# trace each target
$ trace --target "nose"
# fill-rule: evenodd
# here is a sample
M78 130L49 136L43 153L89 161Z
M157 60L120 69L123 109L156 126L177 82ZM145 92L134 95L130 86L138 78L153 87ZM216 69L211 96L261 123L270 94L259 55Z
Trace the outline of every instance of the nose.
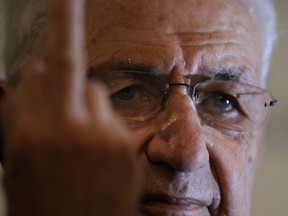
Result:
M146 154L150 161L155 164L165 164L175 171L180 172L193 172L203 167L209 163L209 155L206 146L206 141L205 136L201 128L201 126L195 107L190 97L183 94L175 94L170 95L168 100L164 109L157 118L157 122L159 126L157 134L153 137L147 145Z

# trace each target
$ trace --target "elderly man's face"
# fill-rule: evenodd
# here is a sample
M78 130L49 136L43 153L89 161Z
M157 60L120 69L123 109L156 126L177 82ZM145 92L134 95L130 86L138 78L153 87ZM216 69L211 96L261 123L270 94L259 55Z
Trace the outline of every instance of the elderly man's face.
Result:
M236 0L232 1L228 0L153 0L149 1L137 0L101 0L97 1L91 0L87 4L87 40L88 66L91 72L118 70L136 70L156 74L163 77L171 83L182 82L187 78L222 77L226 79L236 79L242 82L259 86L260 56L261 49L257 29L244 6ZM136 124L127 124L135 135L139 161L142 168L142 200L138 215L160 216L165 215L230 215L244 216L249 214L251 190L254 170L260 144L260 132L238 132L205 125L200 119L185 87L174 86L171 90L167 101L163 109L152 119Z

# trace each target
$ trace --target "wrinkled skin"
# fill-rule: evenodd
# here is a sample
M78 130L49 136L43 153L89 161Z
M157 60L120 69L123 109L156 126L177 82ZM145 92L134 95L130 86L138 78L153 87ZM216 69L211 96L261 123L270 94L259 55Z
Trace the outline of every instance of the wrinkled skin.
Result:
M91 68L105 69L120 63L136 68L146 67L156 71L172 82L181 82L185 75L198 75L212 77L223 71L234 71L240 81L260 86L260 68L261 48L257 27L243 5L239 1L219 0L155 0L151 1L129 0L114 1L100 0L88 0L86 7L86 49L87 63L84 69L68 60L64 64L66 70L84 70ZM122 137L124 156L130 157L128 146L133 150L141 169L141 203L136 215L157 216L203 216L210 215L233 216L248 216L250 211L251 189L255 167L263 144L261 130L243 133L220 130L201 124L193 104L187 93L186 88L173 88L165 107L155 118L140 125L128 125L131 135L136 138L130 143L122 133L114 134L108 139L110 130L109 126L104 127L100 117L106 108L100 109L92 103L91 114L95 120L92 128L101 127L101 136L91 137L89 142L99 146L99 140L103 139L114 144L113 135ZM82 101L81 97L87 93L75 91L75 88L82 87L81 77L76 72L66 74L57 79L59 89L63 88L63 82L67 84L67 91L63 90L63 94L77 98L77 103L91 104ZM36 88L37 78L31 72L21 88ZM109 188L109 184L117 184L112 180L124 178L120 173L107 179L102 192ZM56 100L52 109L56 116L59 108L62 114L67 112L57 104L67 105ZM83 109L72 101L69 105L72 115ZM134 191L119 191L119 197L131 197ZM79 115L76 125L91 117ZM7 158L20 147L11 145ZM130 176L133 184L133 168L124 175ZM69 145L61 149L63 155L69 150ZM85 165L79 156L78 162L80 168ZM65 141L52 140L55 146ZM102 94L96 89L96 100ZM123 215L116 209L113 215ZM81 125L72 129L82 131ZM109 119L108 125L114 125L113 120ZM46 166L54 168L50 163L48 159ZM48 74L56 69L49 67ZM109 173L114 169L100 170ZM124 170L125 166L120 164L119 168ZM46 138L54 134L45 134ZM69 179L69 175L61 177ZM43 91L48 95L53 93ZM77 49L75 53L82 53ZM52 125L49 121L43 122ZM64 99L59 96L58 100ZM41 159L36 158L34 162Z
M150 67L166 75L171 82L181 81L181 76L199 74L213 76L218 72L218 68L245 68L244 72L240 74L240 81L259 85L259 64L260 50L259 40L256 28L244 7L237 1L220 0L202 1L183 0L179 1L123 1L98 4L94 1L89 1L87 9L88 21L87 29L88 53L88 67L95 67L106 62L129 62L135 67L143 65ZM258 136L260 131L253 133L228 133L205 126L201 126L193 105L184 88L174 88L170 96L166 107L153 121L132 129L138 139L136 144L139 150L139 159L143 169L143 193L147 196L162 195L180 198L190 198L201 201L193 206L170 206L166 203L157 202L143 206L143 212L138 215L209 215L208 209L214 214L227 215L248 215L250 199L251 185L254 167L260 142ZM195 211L189 210L195 207Z

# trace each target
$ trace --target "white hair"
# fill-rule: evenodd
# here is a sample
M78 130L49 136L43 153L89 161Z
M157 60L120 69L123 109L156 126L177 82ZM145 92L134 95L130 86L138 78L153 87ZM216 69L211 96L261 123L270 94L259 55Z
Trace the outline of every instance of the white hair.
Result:
M18 80L20 75L20 72L26 62L33 57L42 57L45 38L47 35L45 33L47 29L47 0L5 0L6 6L6 34L4 58L5 58L5 66L7 79L12 82ZM262 56L262 84L265 86L270 65L270 60L274 42L276 38L276 15L272 0L241 0L245 5L247 7L250 14L259 28L262 38L263 55Z
M262 56L262 68L261 83L266 86L267 79L269 72L271 60L272 51L277 37L277 19L275 9L273 4L273 0L241 0L247 7L251 17L255 20L262 38L262 45L263 49Z

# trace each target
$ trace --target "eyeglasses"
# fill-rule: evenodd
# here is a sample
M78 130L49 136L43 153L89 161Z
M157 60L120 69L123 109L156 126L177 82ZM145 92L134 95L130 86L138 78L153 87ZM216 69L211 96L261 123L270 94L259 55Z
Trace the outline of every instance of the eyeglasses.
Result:
M127 123L136 123L148 121L156 117L163 109L169 97L172 86L179 86L186 87L187 91L193 102L196 108L197 113L202 123L215 128L224 129L235 131L247 131L259 128L263 123L269 111L269 107L273 106L277 101L272 97L268 91L252 85L241 83L211 79L197 83L195 85L184 83L170 83L162 77L142 72L121 71L113 73L113 76L105 82L105 78L103 79L111 94L110 98L113 107L118 116Z

